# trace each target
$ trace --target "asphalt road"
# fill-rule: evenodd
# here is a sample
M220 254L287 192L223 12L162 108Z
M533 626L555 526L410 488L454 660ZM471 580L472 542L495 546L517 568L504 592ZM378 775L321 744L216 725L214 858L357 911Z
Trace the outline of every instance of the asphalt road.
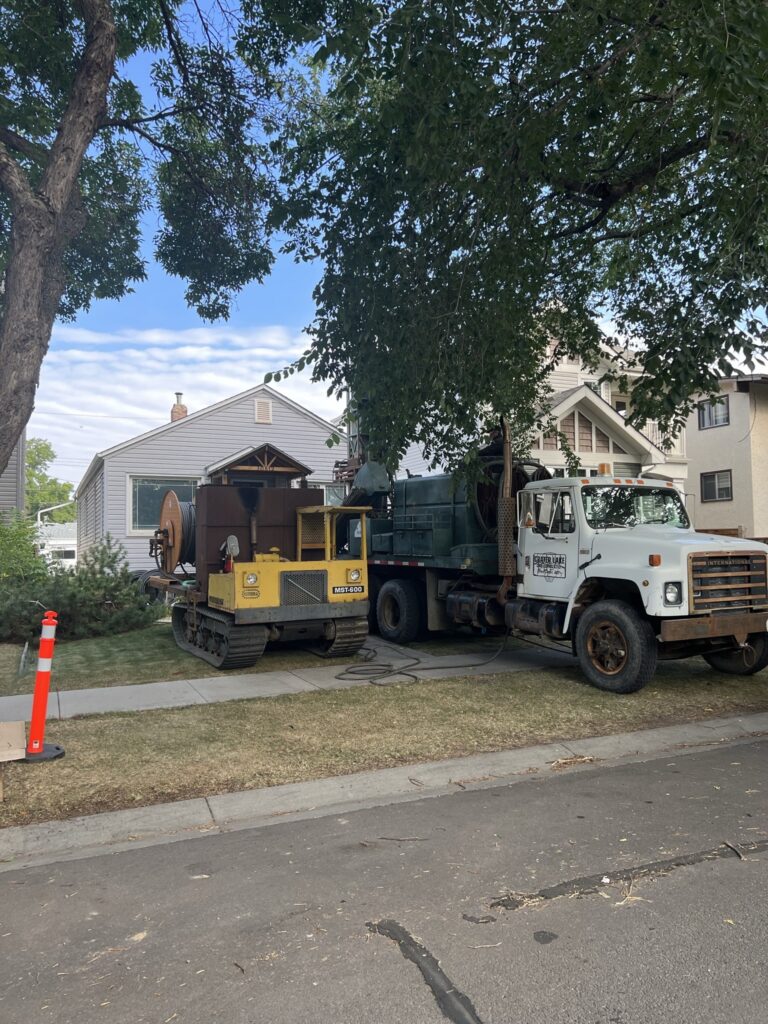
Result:
M3 874L0 878L0 1020L3 1024L119 1022L163 1024L369 1024L697 1024L743 1024L764 1020L768 998L768 792L767 741L753 741L708 751L526 780L507 786L194 840Z

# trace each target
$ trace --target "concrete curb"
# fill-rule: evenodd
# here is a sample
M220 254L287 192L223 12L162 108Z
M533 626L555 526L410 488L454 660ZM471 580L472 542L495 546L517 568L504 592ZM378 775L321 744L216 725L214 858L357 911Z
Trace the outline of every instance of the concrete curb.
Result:
M36 865L124 851L130 849L333 814L518 782L535 775L542 780L552 776L552 770L572 771L636 760L689 747L703 748L747 740L768 733L768 712L549 744L260 789L0 830L0 872Z

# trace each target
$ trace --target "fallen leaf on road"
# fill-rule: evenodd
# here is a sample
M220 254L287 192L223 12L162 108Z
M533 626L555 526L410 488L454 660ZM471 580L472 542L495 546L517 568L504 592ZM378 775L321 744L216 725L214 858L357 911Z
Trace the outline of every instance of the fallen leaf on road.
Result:
M147 931L143 931L133 934L135 935L130 936L129 941L138 942L142 941L147 935Z
M593 756L578 755L568 758L558 759L550 763L551 770L556 771L560 770L581 764L593 763L600 759Z

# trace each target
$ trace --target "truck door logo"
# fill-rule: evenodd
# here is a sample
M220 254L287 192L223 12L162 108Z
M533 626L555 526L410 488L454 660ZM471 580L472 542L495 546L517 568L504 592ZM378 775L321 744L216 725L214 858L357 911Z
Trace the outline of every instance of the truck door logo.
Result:
M566 556L561 554L537 553L533 555L533 575L544 577L548 579L559 578L565 578L567 561Z

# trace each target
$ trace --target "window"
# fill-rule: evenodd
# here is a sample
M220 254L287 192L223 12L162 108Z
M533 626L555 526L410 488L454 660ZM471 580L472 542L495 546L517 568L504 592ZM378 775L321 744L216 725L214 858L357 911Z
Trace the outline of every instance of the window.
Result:
M626 417L627 413L627 402L624 400L616 400L614 406L617 413L623 417Z
M272 424L272 401L268 399L263 399L257 398L254 402L254 406L255 422L261 424Z
M520 492L520 526L533 525L539 530L549 534L573 533L575 527L575 523L572 499L569 491L555 491L549 490L538 493L526 490Z
M662 525L688 529L690 523L679 493L672 488L607 485L595 485L582 488L581 494L587 520L592 529L631 528L640 525Z
M701 474L701 502L733 500L732 488L732 470L726 470Z
M342 484L324 485L325 495L325 503L328 505L343 505L346 497L346 487Z
M698 425L700 430L716 427L724 426L729 424L729 396L725 395L719 398L699 404L698 409Z
M131 477L130 482L131 505L130 512L130 530L152 532L158 527L161 503L164 495L168 490L174 490L179 500L188 502L194 500L197 478Z

